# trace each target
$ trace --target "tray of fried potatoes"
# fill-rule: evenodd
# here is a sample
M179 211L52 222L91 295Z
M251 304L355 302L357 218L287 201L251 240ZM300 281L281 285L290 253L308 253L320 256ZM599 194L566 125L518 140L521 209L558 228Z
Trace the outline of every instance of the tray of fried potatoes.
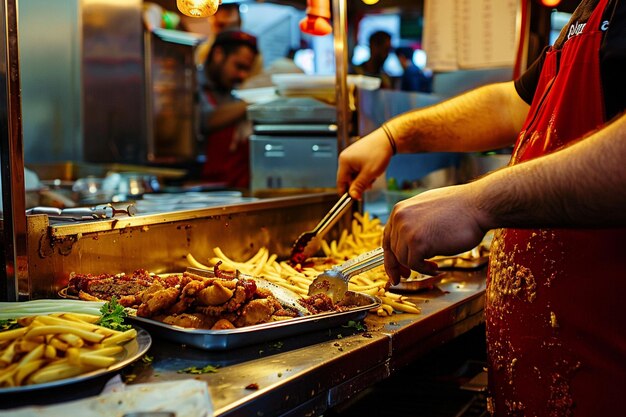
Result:
M151 337L146 331L136 326L124 331L117 331L95 324L100 316L80 313L54 313L17 318L17 328L0 331L0 395L48 388L80 382L119 370L135 361L147 352L151 345Z

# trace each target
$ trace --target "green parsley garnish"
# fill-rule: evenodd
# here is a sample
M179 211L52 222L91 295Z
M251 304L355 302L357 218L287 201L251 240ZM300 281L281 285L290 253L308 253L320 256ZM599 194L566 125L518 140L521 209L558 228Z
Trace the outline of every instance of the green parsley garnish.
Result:
M363 332L363 331L367 331L367 327L366 326L362 324L362 322L350 320L350 321L347 322L347 324L342 326L342 327L349 328L353 328L358 331Z
M209 364L202 368L194 367L190 367L179 370L176 372L179 373L196 374L217 373L218 371L218 367L220 366L214 366Z
M101 307L100 311L102 315L96 324L113 330L122 331L128 330L133 326L124 324L124 318L128 316L123 306L119 304L116 298L112 297L110 301L106 303Z
M0 320L0 331L4 331L14 329L20 327L18 323L17 324L17 319L6 319L4 320Z

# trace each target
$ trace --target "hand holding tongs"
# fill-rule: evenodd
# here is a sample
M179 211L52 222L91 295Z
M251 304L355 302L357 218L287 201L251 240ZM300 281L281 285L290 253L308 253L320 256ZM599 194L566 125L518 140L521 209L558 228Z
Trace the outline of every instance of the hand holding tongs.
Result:
M353 199L346 192L312 231L302 233L295 242L289 259L295 264L300 264L312 256L320 249L322 237L331 229L351 205Z
M316 277L310 285L308 291L308 295L311 296L320 293L324 293L330 297L335 305L343 299L348 291L348 281L355 275L372 269L383 264L384 260L384 251L382 247L370 251L362 254L342 264L325 271Z

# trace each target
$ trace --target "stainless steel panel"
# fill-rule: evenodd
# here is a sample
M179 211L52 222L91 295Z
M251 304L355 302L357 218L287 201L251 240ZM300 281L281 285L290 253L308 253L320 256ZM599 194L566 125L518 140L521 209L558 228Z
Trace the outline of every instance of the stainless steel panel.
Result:
M251 188L253 192L268 189L293 188L323 188L334 189L336 182L336 174L338 162L337 145L336 137L324 137L290 136L286 137L253 135L250 137L251 179Z
M87 162L145 162L147 153L145 91L143 49L142 0L81 0L82 9L80 17L82 22L82 51L84 138L85 144L84 157Z

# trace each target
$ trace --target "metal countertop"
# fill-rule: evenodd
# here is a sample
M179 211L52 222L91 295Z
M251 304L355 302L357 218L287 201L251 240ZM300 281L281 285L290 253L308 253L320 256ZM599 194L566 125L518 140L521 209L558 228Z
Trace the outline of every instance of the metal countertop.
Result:
M395 314L389 317L380 317L370 313L364 321L368 329L365 334L351 327L341 327L302 335L229 351L207 351L154 338L152 347L148 354L153 360L149 363L139 361L124 371L124 376L130 383L153 382L194 378L206 381L209 387L216 416L282 416L319 415L328 409L345 401L360 391L381 380L423 354L483 322L483 316L486 270L449 272L439 285L431 290L407 294L422 310L422 314ZM191 375L179 371L191 367L203 368L207 365L218 366L217 373Z

